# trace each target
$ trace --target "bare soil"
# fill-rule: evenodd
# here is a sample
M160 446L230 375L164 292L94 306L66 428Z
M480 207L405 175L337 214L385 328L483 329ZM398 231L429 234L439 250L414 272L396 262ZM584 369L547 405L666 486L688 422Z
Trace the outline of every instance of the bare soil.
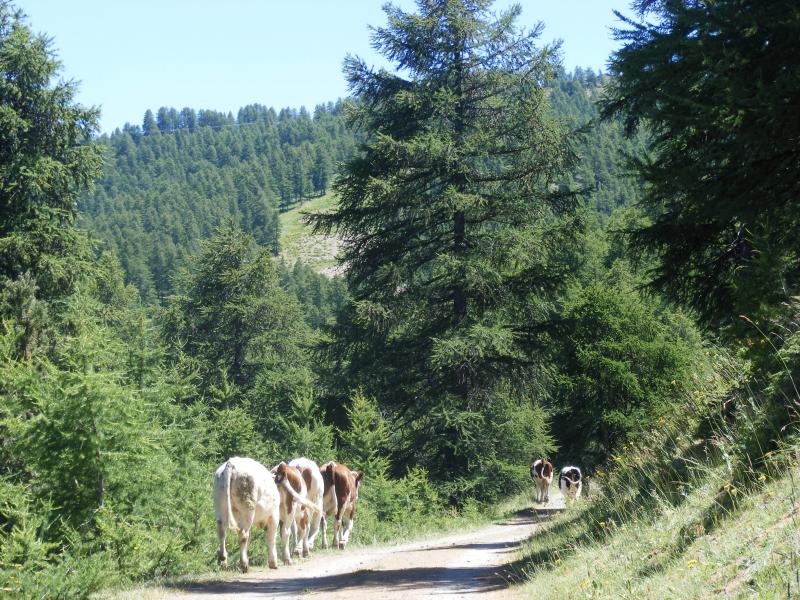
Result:
M508 586L509 573L504 567L513 560L521 541L531 536L547 516L547 512L524 511L505 521L465 533L444 535L436 539L386 547L350 547L343 551L329 551L275 570L257 568L234 579L184 584L159 597L186 600L204 600L318 597L328 599L367 599L460 598L501 599L517 597ZM551 498L550 511L560 508Z

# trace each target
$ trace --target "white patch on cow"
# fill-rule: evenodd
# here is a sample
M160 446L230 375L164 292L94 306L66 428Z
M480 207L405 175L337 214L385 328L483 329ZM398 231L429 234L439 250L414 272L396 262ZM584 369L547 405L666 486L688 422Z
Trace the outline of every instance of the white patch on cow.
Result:
M219 541L218 560L221 565L227 566L227 554L225 542L228 529L237 529L239 534L240 556L240 569L246 573L249 567L248 548L252 527L265 528L269 555L268 560L269 568L277 568L276 537L278 526L280 497L273 476L265 466L250 458L232 457L217 469L213 479L215 516Z
M302 472L307 470L311 475L311 481L307 491L307 500L318 507L319 514L308 513L308 524L304 532L300 523L296 522L292 529L295 535L295 554L299 553L298 548L302 544L303 556L308 556L313 549L314 543L319 532L324 515L323 497L324 493L324 481L317 462L304 457L291 460L289 465L298 469Z
M569 504L573 503L580 497L582 489L582 474L580 469L575 466L566 466L560 470L559 483L559 488L565 499L565 503Z

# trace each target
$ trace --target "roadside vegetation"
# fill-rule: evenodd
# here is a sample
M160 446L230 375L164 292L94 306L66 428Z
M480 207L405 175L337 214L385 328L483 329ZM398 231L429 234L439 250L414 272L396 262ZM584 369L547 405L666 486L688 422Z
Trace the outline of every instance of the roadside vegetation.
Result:
M518 575L563 596L795 595L800 591L796 513L800 263L797 201L800 12L779 2L721 0L711 3L640 0L633 7L650 25L629 22L608 74L560 68L558 44L542 43L542 28L518 29L519 6L495 13L490 1L420 0L415 13L387 5L386 24L373 30L373 43L393 67L378 72L353 55L344 64L353 97L308 111L250 105L233 114L164 108L108 136L97 136L98 110L78 105L46 35L36 33L9 0L0 0L0 597L74 598L213 570L216 540L211 498L211 473L230 455L247 455L269 465L304 454L320 463L333 459L365 472L353 543L383 543L496 517L504 501L530 488L528 465L541 455L585 469L591 498L552 522L515 565ZM263 536L256 535L253 556L263 561Z

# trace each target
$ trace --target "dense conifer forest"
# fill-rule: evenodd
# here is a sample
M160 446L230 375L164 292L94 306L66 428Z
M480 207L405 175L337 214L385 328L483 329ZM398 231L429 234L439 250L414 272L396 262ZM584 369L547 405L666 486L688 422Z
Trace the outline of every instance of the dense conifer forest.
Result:
M100 589L207 570L214 566L215 531L210 474L231 455L251 456L268 465L303 454L321 463L333 459L365 472L355 542L381 541L424 524L466 519L530 488L529 465L539 455L582 466L596 486L595 499L556 522L518 566L530 578L614 539L624 523L653 522L693 498L708 505L667 546L674 560L696 539L738 513L740 497L758 493L797 469L798 271L797 227L798 128L800 12L775 8L782 2L634 2L637 19L656 18L662 25L627 21L608 73L562 69L557 45L543 43L541 28L519 29L519 6L496 14L490 1L421 0L411 13L387 4L385 24L374 24L373 43L396 71L376 70L353 55L344 61L351 97L308 110L249 105L232 114L186 108L145 109L142 123L98 135L98 111L76 102L76 84L64 81L52 45L9 0L0 0L0 592L19 597L85 597ZM308 230L339 239L339 274L332 278L282 253L279 215L324 195L334 206L306 215ZM788 550L777 569L756 572L752 590L792 585ZM654 571L638 570L644 586Z

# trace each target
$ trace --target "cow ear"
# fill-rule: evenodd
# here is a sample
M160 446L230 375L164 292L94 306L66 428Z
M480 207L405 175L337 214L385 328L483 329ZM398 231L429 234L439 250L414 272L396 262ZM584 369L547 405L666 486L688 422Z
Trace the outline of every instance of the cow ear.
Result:
M361 480L364 474L363 472L356 472L355 475L355 479L357 484L360 483Z

